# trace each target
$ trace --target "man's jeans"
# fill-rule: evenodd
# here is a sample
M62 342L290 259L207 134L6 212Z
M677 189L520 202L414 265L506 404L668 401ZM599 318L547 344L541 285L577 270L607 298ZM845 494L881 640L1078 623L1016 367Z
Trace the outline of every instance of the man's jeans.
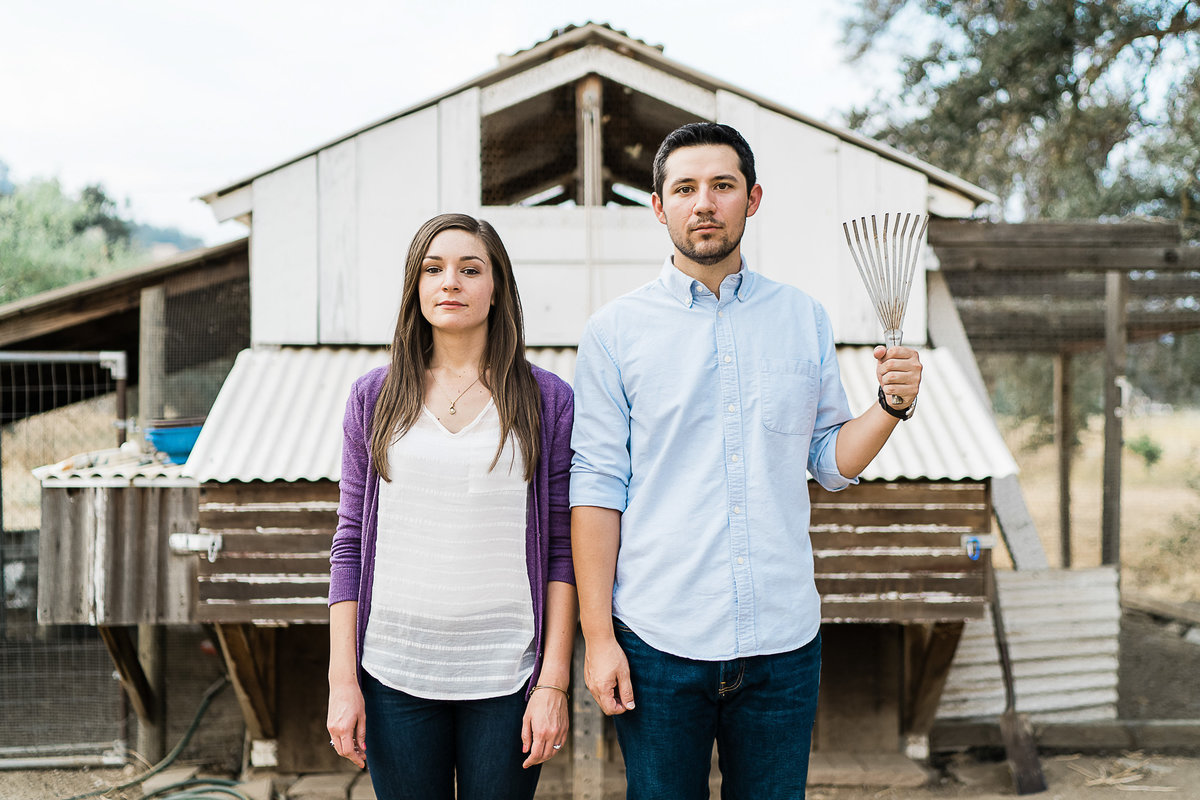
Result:
M796 651L717 662L697 661L662 653L646 644L619 620L614 619L616 638L629 660L635 708L613 718L626 767L629 800L707 800L713 740L717 741L723 800L803 799L820 677L820 636Z
M367 760L376 796L381 800L454 800L456 783L458 800L527 800L534 796L541 765L524 770L521 736L525 704L523 688L513 695L482 700L444 701L421 699L385 686L367 673L363 673L363 690L366 712L366 740Z

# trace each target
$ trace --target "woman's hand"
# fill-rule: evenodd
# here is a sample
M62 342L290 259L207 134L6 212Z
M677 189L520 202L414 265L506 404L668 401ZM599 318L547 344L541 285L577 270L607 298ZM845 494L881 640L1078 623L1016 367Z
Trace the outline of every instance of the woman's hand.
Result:
M522 737L522 751L529 754L522 767L527 768L547 761L554 756L565 742L568 729L568 717L567 698L564 692L554 688L547 687L534 690L528 702L523 720Z
M361 769L365 767L365 706L361 690L356 680L331 683L328 708L327 728L331 737L331 744L339 755L349 760Z

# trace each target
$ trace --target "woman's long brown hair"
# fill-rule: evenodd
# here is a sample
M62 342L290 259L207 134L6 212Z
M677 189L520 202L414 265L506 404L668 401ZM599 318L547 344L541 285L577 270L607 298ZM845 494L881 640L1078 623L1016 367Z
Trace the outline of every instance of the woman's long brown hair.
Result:
M421 311L418 287L424 259L433 238L446 230L459 229L475 235L483 244L491 261L494 289L493 301L488 318L487 339L480 368L481 381L492 394L500 421L500 440L490 468L495 468L510 435L514 436L524 459L524 480L532 481L540 455L540 389L525 356L523 314L509 256L500 238L489 223L463 214L442 214L426 222L416 234L407 253L401 305L391 349L391 364L374 408L370 452L380 478L391 481L387 453L389 446L413 426L421 413L425 391L425 376L433 351L432 327Z

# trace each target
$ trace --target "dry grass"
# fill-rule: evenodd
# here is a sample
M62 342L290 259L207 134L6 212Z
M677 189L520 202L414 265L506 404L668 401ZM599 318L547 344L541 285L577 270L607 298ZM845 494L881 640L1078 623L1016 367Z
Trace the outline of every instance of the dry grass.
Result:
M1162 448L1162 458L1152 466L1126 446L1122 464L1121 562L1123 587L1175 602L1200 601L1200 410L1190 409L1169 415L1126 418L1123 432L1127 443L1144 435ZM1072 548L1073 566L1084 567L1099 565L1102 497L1103 432L1098 419L1096 425L1081 433L1081 445L1075 453L1071 473ZM1057 475L1054 448L1024 449L1028 431L1019 427L1007 430L1005 436L1019 464L1021 486L1052 565L1060 564Z

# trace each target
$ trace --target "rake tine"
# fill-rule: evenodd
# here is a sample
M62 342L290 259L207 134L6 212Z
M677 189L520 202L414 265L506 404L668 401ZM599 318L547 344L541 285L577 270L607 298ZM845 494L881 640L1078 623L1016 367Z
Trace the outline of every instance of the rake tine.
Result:
M878 293L875 287L872 275L869 270L871 264L868 260L867 251L862 242L862 238L866 236L866 229L865 218L862 219L863 226L861 238L857 220L851 220L850 224L854 232L854 237L857 247L850 245L849 233L847 231L847 242L853 258L866 288L869 297L878 314L878 305L876 300Z

